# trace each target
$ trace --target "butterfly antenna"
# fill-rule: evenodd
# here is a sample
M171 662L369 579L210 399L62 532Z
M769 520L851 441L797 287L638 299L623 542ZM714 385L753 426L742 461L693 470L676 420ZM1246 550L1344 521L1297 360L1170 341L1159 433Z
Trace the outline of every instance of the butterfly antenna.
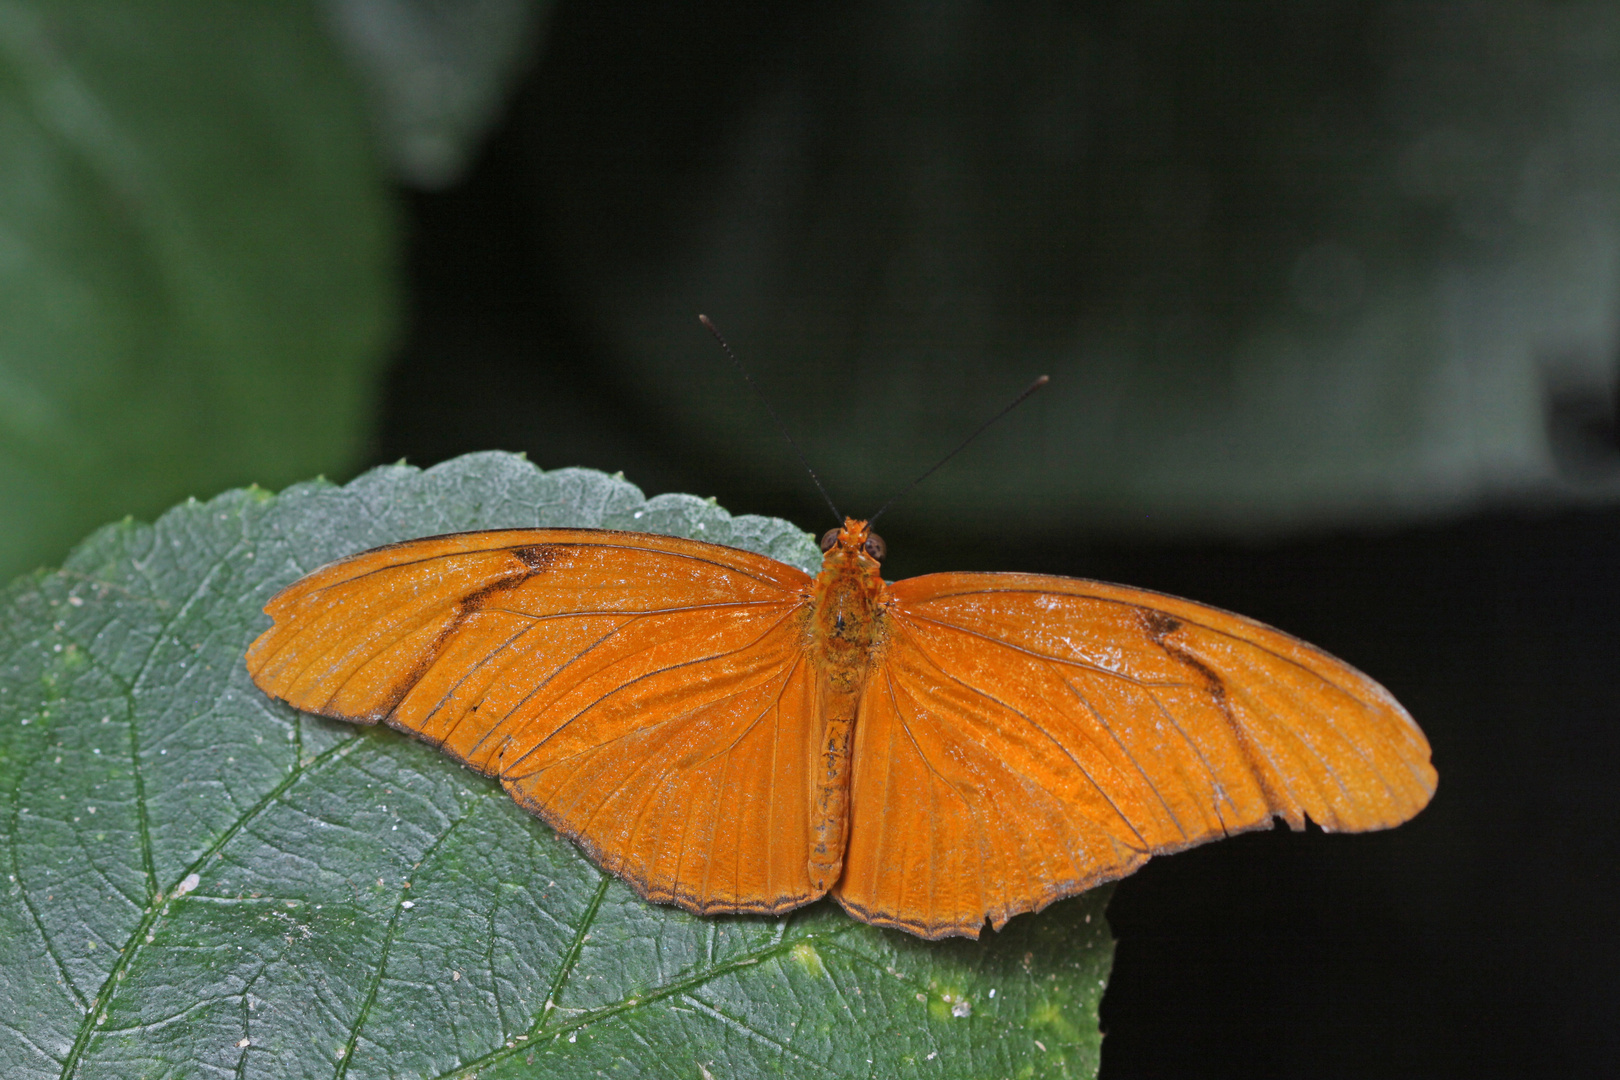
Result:
M714 337L759 399L782 435L809 476L836 519L840 524L844 520L831 499L815 471L810 465L798 445L792 437L767 398L754 381L750 374L711 320L705 315L700 314L698 318Z
M1049 376L1043 374L1035 380L1002 409L983 423L957 446L885 503L868 521L869 527L893 504L920 484L969 445L989 428L1049 382Z

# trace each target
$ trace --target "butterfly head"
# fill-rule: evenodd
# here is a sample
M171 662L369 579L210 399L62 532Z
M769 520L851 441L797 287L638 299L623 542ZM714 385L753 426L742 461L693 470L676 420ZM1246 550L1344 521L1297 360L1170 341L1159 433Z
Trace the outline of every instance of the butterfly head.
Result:
M853 557L858 564L868 561L874 566L886 556L886 546L882 538L868 529L868 522L847 517L842 527L830 530L822 537L820 545L824 553L830 555L836 552L845 553L844 558Z
M815 623L813 638L817 643L817 652L835 686L841 685L852 692L861 681L871 650L881 635L879 624L888 593L878 562L884 554L883 541L870 531L867 521L845 519L844 525L825 534L821 543L824 553L821 570L816 579L811 606Z

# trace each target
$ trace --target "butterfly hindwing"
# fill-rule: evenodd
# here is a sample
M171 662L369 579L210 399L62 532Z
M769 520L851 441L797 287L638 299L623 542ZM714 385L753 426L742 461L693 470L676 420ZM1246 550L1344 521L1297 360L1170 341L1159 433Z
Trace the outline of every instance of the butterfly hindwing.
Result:
M705 912L787 910L817 896L807 877L809 769L818 730L819 681L808 672L802 621L810 579L801 571L760 555L677 538L592 530L534 529L458 534L379 548L316 572L275 597L266 609L276 622L249 650L248 667L261 688L307 712L403 729L500 780L517 801L581 844L595 859L650 898Z

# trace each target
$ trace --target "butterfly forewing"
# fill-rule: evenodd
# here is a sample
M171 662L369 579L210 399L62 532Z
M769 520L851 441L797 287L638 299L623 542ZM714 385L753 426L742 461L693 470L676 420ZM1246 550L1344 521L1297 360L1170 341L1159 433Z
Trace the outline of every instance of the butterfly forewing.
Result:
M480 770L497 776L518 801L568 835L648 897L702 911L778 911L814 898L806 868L809 765L817 736L819 682L808 672L802 623L809 578L794 568L750 553L674 538L583 530L513 530L432 538L378 549L317 572L279 595L266 607L276 622L249 650L248 667L261 687L301 709L348 720L389 723L437 745Z
M868 685L857 730L846 872L834 895L859 917L934 937L976 933L987 917L998 928L1011 916L1130 872L1149 856L1262 825L1277 815L1300 827L1306 814L1328 829L1382 828L1406 820L1426 803L1436 783L1421 732L1381 686L1323 652L1251 620L1159 594L1073 579L994 574L942 574L900 581L891 587L890 633Z

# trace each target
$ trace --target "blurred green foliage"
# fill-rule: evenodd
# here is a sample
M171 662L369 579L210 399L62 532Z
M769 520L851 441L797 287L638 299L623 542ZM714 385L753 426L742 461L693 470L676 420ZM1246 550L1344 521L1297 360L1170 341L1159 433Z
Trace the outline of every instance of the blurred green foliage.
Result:
M365 80L380 141L396 176L408 185L429 190L449 187L464 176L485 136L502 114L505 96L530 64L552 8L554 0L322 0L339 41Z
M150 518L178 499L252 481L273 485L360 465L372 421L374 383L397 322L396 222L359 91L315 6L207 0L158 5L127 1L51 2L0 2L0 580L60 556L95 525L128 514Z

